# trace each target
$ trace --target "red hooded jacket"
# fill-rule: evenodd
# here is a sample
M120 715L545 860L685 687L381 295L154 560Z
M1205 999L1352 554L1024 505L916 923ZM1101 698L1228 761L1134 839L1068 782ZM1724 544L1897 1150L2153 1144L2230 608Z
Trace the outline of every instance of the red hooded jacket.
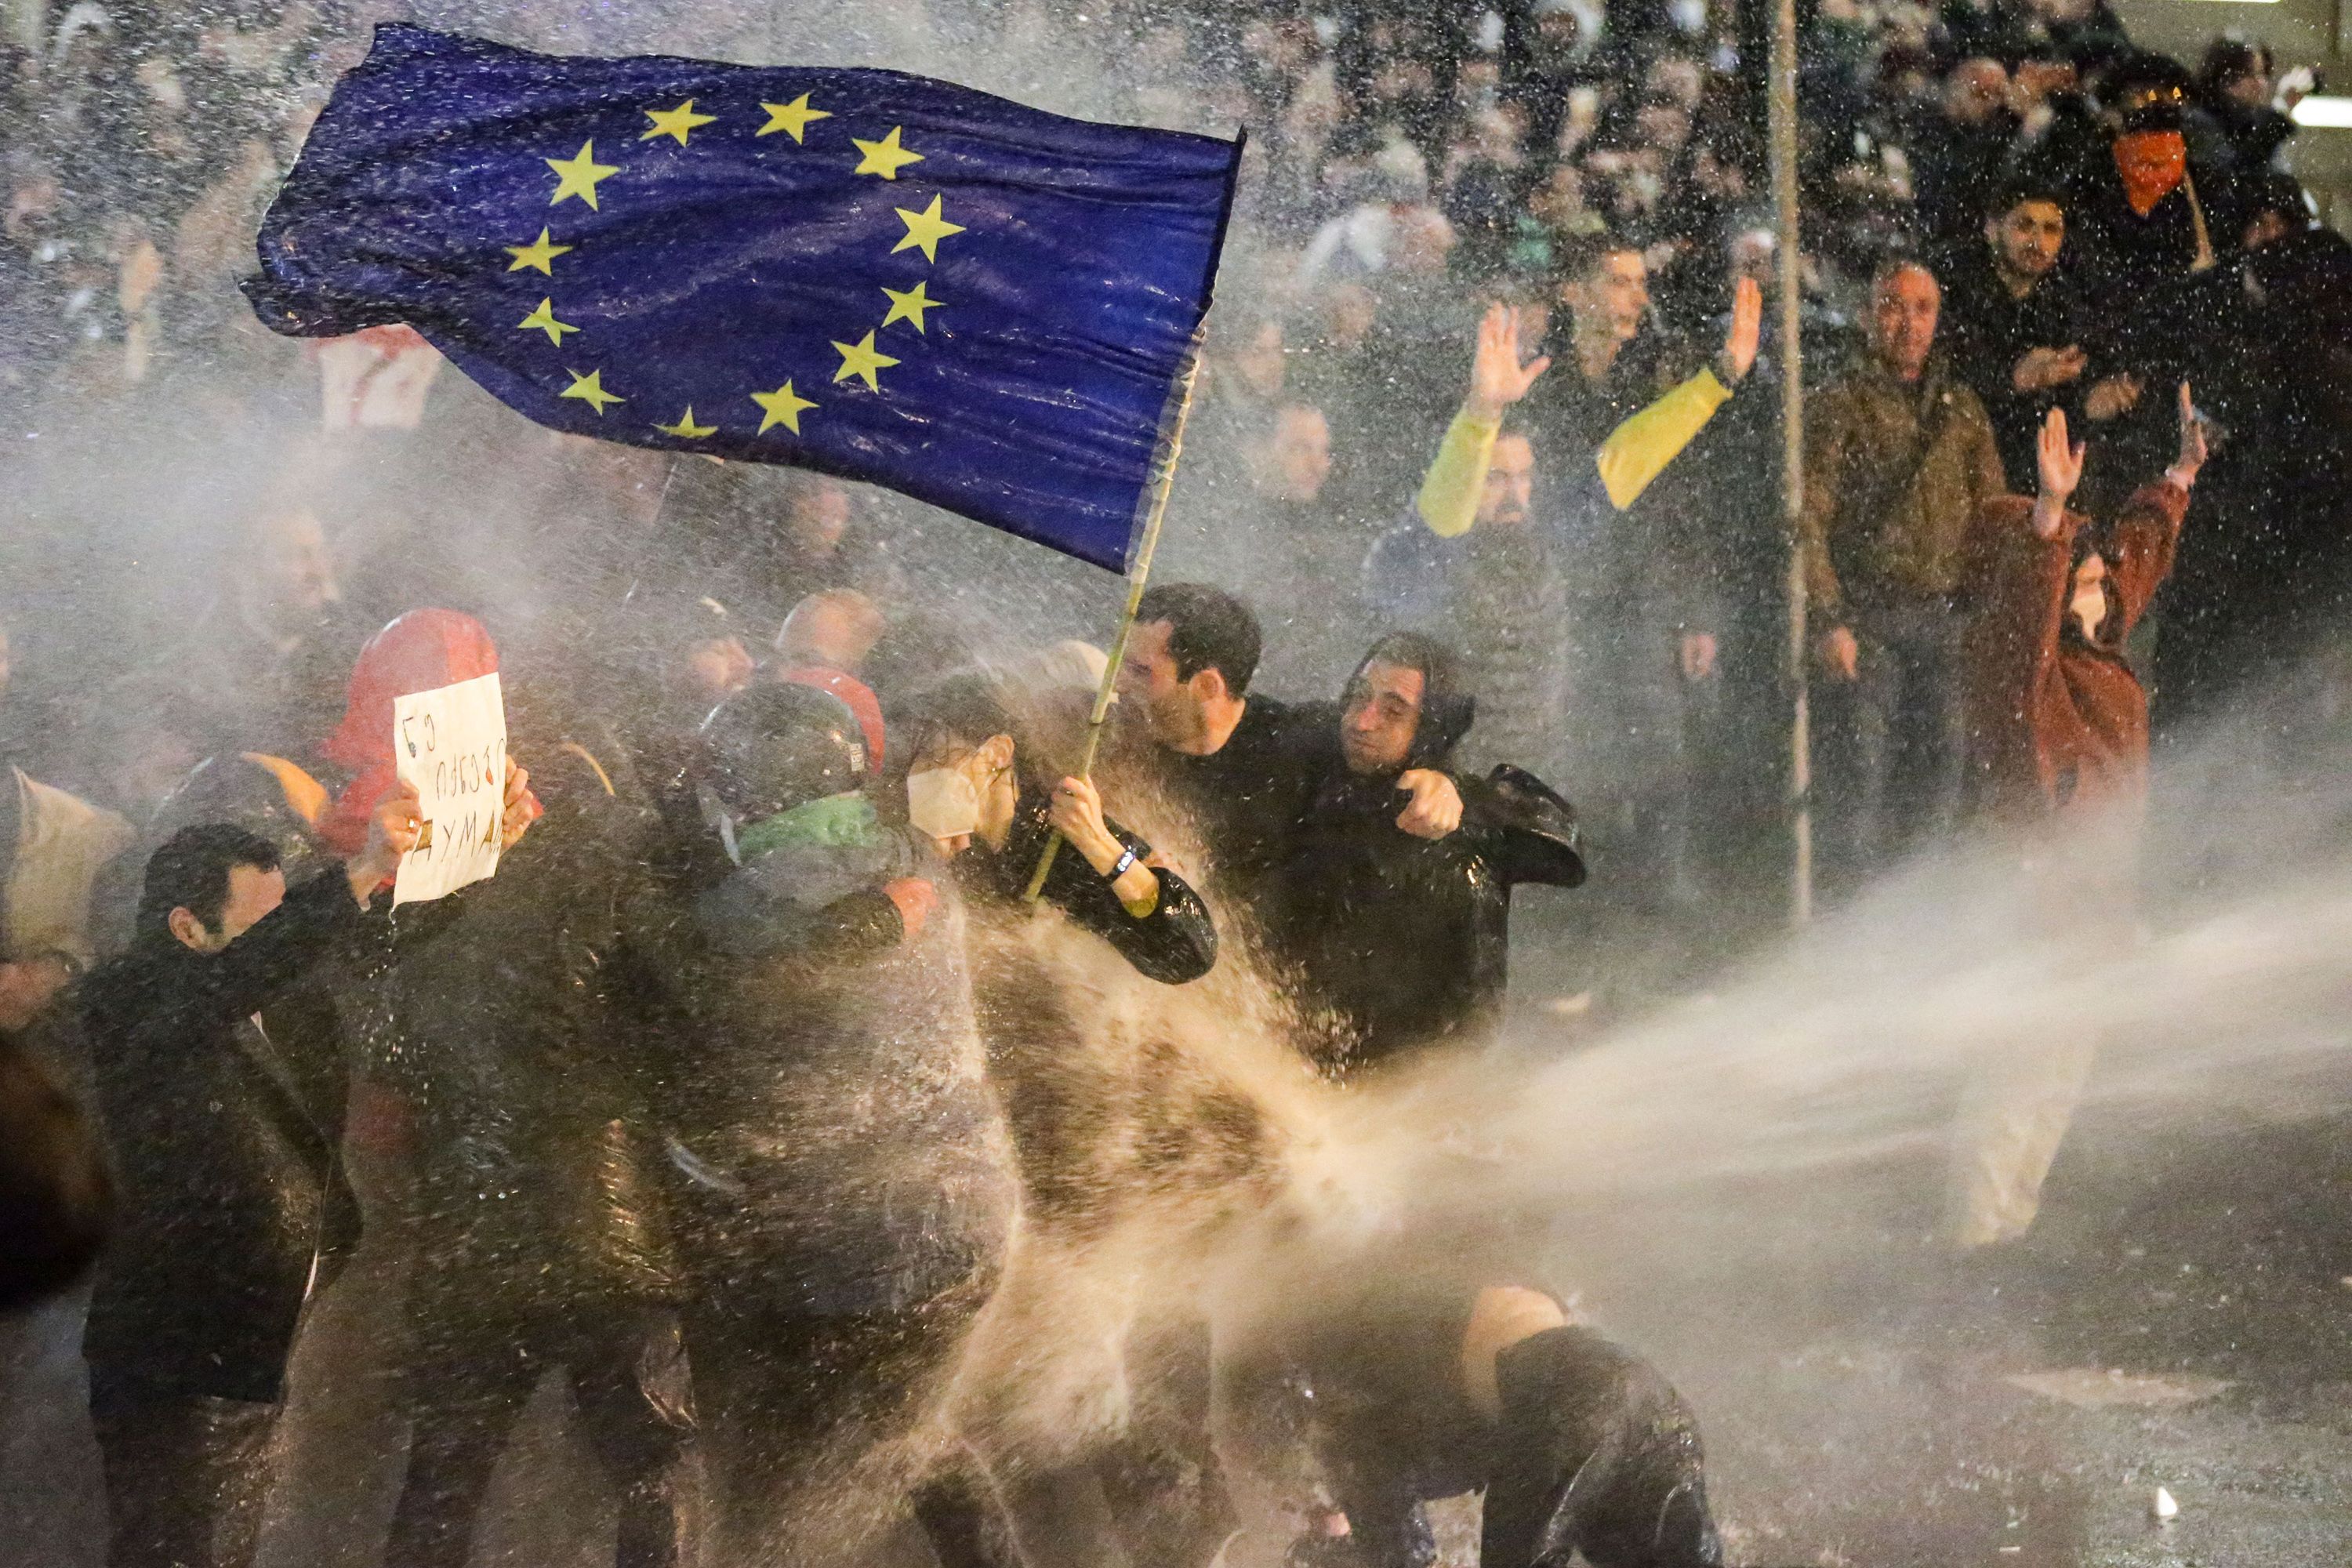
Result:
M363 848L374 807L396 787L394 706L399 697L498 672L498 649L481 622L459 612L431 608L408 612L381 629L360 652L348 689L346 711L338 728L321 743L321 754L352 773L352 781L319 820L319 835L336 853L348 857ZM526 807L535 816L540 807L532 797Z

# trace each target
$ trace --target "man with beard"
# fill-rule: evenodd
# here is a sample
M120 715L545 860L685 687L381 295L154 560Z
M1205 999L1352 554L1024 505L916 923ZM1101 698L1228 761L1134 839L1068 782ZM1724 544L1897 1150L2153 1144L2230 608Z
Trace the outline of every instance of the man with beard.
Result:
M2079 420L2090 371L2084 303L2073 282L2057 271L2067 235L2064 195L2054 185L2019 180L2007 185L1992 204L1983 222L1984 246L1953 267L1943 308L1954 370L1977 394L1990 417L2008 484L2015 493L2026 493L2035 481L2035 435L2050 409L2063 407Z
M1198 584L1170 584L1149 588L1141 598L1120 673L1119 691L1125 711L1139 719L1147 734L1149 772L1188 816L1209 858L1213 889L1244 908L1254 906L1305 811L1334 742L1330 715L1323 705L1293 706L1251 689L1262 645L1257 619L1245 604L1220 588ZM1420 837L1441 837L1459 822L1460 798L1450 777L1432 768L1402 774L1398 785L1412 797L1398 816L1397 826Z
M1348 683L1339 722L1339 762L1328 770L1278 873L1273 897L1273 946L1298 972L1308 997L1333 1014L1338 1030L1321 1053L1325 1068L1342 1075L1440 1045L1486 1043L1499 1031L1507 984L1510 889L1522 881L1575 887L1585 879L1572 810L1546 785L1516 767L1500 763L1485 780L1455 780L1465 804L1461 826L1442 839L1417 838L1396 826L1400 775L1409 768L1445 769L1475 712L1455 658L1445 647L1419 633L1393 633L1375 643Z

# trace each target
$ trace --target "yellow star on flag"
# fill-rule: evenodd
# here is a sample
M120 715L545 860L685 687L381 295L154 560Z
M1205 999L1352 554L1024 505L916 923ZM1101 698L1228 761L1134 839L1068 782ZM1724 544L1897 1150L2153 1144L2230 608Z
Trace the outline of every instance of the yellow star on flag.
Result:
M567 371L573 378L572 385L559 395L561 398L579 400L589 403L601 418L607 404L617 404L626 400L607 391L601 384L601 368L585 374Z
M895 180L900 168L914 162L922 161L922 155L904 149L899 143L903 127L894 126L885 138L877 142L853 138L853 142L865 155L853 173L860 174L876 174L887 180Z
M898 364L900 361L879 353L875 346L876 332L870 331L855 345L835 342L832 344L842 355L843 363L833 380L837 384L854 375L862 379L870 391L879 392L877 374L879 370Z
M715 116L695 113L693 99L689 99L674 109L657 111L645 111L653 127L641 134L639 141L648 141L666 135L672 136L681 147L687 145L689 132L695 128L715 122Z
M818 407L817 403L797 396L792 381L787 380L778 391L772 393L754 393L750 395L761 408L764 416L757 434L763 434L780 423L794 435L800 434L799 417L802 412Z
M551 299L542 299L536 310L518 324L519 330L542 330L546 331L551 343L560 348L564 333L581 331L576 326L560 321L552 312Z
M908 233L892 249L892 255L911 247L920 247L928 261L936 262L936 246L940 239L965 231L964 226L947 222L941 216L942 197L935 195L928 207L919 213L902 208L895 210L906 226Z
M570 160L544 159L546 164L559 175L559 184L550 205L558 205L568 196L577 196L593 210L600 210L595 187L600 181L620 171L618 166L596 164L593 157L593 141L584 142L579 153Z
M891 301L891 309L881 326L885 329L901 320L911 321L919 332L926 332L925 311L940 306L941 302L928 297L926 282L919 281L913 289L902 291L883 287L882 290Z
M515 258L507 270L510 271L533 268L551 278L551 261L553 258L572 251L574 247L551 244L549 228L543 226L537 240L527 246L503 247Z
M804 93L788 104L761 103L761 107L772 117L754 135L762 136L780 132L789 134L796 143L804 143L804 132L808 125L815 121L832 117L830 112L812 109L809 104L810 94Z
M656 425L653 427L660 433L685 439L701 439L716 433L717 426L698 425L694 422L692 407L689 404L675 425Z

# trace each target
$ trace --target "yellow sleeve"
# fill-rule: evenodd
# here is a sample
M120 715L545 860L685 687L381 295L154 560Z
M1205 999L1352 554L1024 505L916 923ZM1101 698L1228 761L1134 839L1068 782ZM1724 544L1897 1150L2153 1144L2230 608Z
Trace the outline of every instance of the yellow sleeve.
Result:
M1417 495L1417 510L1423 522L1440 537L1453 538L1468 531L1474 524L1501 422L1480 418L1465 410L1454 416Z
M1598 470L1612 504L1621 511L1626 510L1700 431L1731 394L1707 368L1673 388L1652 405L1621 423L1602 445L1597 456Z

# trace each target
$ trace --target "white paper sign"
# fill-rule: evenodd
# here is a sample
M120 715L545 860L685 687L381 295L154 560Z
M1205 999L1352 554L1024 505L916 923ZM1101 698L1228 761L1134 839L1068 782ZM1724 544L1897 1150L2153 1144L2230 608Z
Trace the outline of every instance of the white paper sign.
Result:
M425 826L417 847L402 858L394 882L394 904L433 900L495 874L501 843L507 740L499 677L495 673L396 699L393 709L397 778L416 787Z

